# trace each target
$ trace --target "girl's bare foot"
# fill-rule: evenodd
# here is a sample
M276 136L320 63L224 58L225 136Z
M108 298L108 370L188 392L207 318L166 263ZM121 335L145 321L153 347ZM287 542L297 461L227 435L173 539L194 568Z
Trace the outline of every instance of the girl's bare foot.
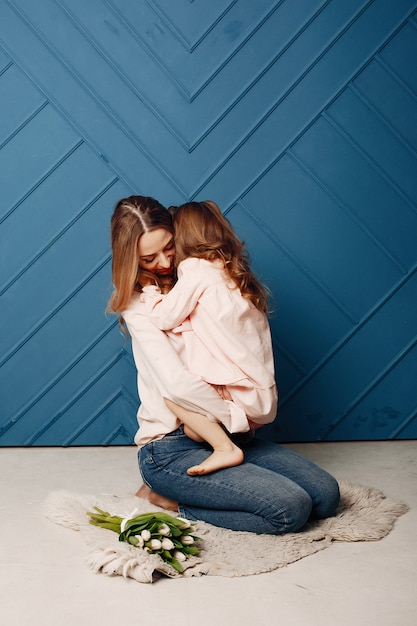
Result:
M186 472L191 476L207 474L223 468L240 465L244 459L244 453L240 448L232 444L229 450L219 450L221 449L214 450L212 454L204 461L199 465L190 467Z
M163 509L178 512L178 504L177 502L166 497L162 496L158 494L154 491L150 489L147 485L143 484L135 494L137 497L145 499L149 501L150 503Z

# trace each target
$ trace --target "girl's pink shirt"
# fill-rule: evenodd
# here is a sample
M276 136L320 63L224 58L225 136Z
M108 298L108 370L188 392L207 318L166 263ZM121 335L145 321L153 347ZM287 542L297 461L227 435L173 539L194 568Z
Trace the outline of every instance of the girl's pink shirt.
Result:
M186 352L186 362L189 370L211 384L238 388L243 406L251 407L247 414L260 423L269 423L275 418L277 407L277 396L271 335L268 320L229 280L220 262L211 262L203 259L189 258L179 264L177 283L168 294L162 295L156 286L145 287L139 299L146 305L150 318L159 329L183 335ZM230 432L236 432L236 424Z

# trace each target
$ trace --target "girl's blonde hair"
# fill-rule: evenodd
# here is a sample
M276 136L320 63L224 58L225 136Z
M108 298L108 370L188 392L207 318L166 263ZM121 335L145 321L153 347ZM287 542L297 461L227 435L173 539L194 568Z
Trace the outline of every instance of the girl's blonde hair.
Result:
M110 298L107 311L120 315L128 306L134 292L142 290L141 281L144 277L149 278L160 287L162 292L168 291L174 285L174 275L166 276L160 276L139 267L139 257L138 244L142 234L158 229L164 229L173 235L172 217L168 210L155 199L151 197L139 196L130 196L119 201L114 210L111 222L112 270L112 279L114 290Z
M248 255L243 242L239 240L228 220L224 216L218 206L213 201L204 201L202 202L189 202L177 207L170 207L169 210L172 214L174 219L174 229L177 265L187 257L195 257L212 261L220 259L231 280L241 292L243 296L249 299L259 311L267 313L268 309L268 291L257 279L250 268Z

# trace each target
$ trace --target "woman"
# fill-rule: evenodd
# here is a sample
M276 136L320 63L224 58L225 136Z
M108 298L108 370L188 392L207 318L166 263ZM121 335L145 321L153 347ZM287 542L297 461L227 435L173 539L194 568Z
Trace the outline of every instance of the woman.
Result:
M132 196L122 200L116 205L112 219L113 282L115 289L109 304L109 310L120 315L131 336L133 353L138 372L138 387L141 404L138 413L139 429L135 439L139 449L139 467L145 485L137 494L163 507L178 510L181 516L194 520L200 519L215 525L235 530L274 534L297 531L311 518L324 518L335 514L339 499L338 484L332 476L309 461L280 445L252 438L244 446L245 459L242 464L199 476L189 476L186 471L190 466L202 464L211 454L211 449L203 442L197 442L186 436L180 420L166 403L166 398L172 409L177 404L184 410L204 415L211 420L225 422L230 416L229 406L210 385L186 369L183 343L180 335L159 331L146 314L147 309L140 296L143 286L154 283L166 294L175 282L174 269L175 252L171 217L168 211L154 199L141 196Z

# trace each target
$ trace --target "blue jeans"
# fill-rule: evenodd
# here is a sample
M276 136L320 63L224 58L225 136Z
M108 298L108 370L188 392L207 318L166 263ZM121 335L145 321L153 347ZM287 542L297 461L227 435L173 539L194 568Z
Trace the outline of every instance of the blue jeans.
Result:
M140 449L138 455L140 470L144 483L161 495L178 501L180 515L190 520L202 520L218 526L235 530L259 533L278 534L299 531L309 519L321 519L335 514L340 498L338 483L332 476L308 460L276 443L254 439L244 447L245 459L243 464L200 476L190 476L185 472L189 467L200 463L211 454L211 449L204 444L195 442L186 436L182 427L160 439L149 443Z

